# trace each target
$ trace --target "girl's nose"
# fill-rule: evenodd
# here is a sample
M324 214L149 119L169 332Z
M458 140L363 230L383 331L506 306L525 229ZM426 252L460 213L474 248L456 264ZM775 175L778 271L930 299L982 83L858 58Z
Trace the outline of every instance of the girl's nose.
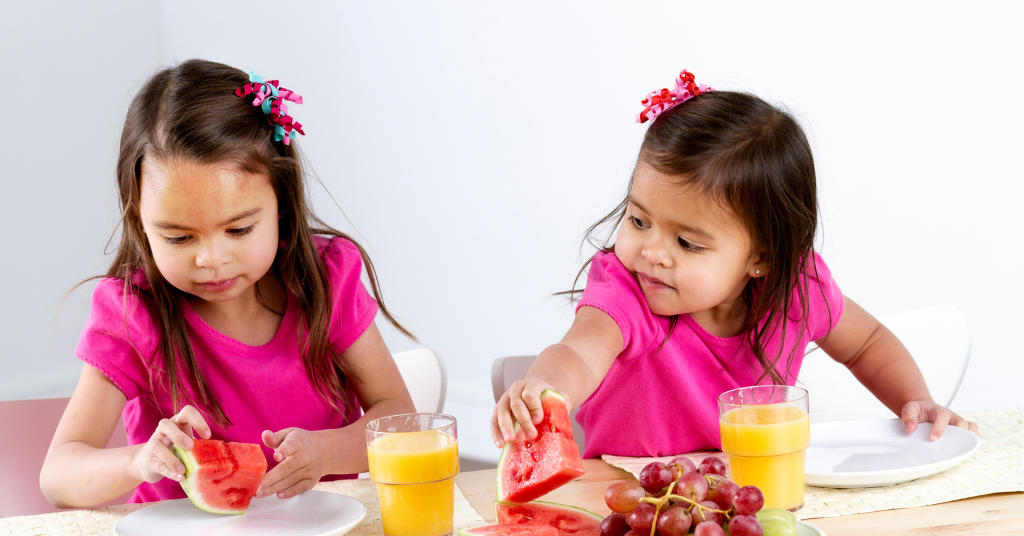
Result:
M649 240L644 246L641 253L645 260L652 265L660 265L667 268L672 267L672 260L671 256L660 240Z
M227 248L219 244L215 239L202 245L196 255L195 261L198 268L216 269L225 264L231 259Z

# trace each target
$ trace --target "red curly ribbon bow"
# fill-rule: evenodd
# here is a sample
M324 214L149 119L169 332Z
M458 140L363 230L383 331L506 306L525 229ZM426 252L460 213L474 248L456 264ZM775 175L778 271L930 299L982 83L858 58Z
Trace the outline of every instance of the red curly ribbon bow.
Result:
M651 120L668 110L696 96L706 92L715 91L711 87L701 84L697 85L693 74L684 69L675 80L675 87L672 91L666 88L648 93L641 103L645 108L636 117L636 123L642 123Z

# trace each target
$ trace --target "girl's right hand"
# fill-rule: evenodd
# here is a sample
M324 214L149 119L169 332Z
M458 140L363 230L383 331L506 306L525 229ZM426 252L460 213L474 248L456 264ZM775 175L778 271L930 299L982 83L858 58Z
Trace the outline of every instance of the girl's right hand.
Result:
M543 411L540 398L541 393L546 389L555 389L550 383L539 379L527 379L514 382L499 400L495 407L492 415L491 428L492 437L498 449L515 438L514 422L518 422L528 439L533 439L537 437L536 424L540 423L543 418ZM572 408L568 395L563 395L567 408Z
M165 477L180 482L183 478L185 467L173 453L171 447L175 444L187 450L193 447L192 433L194 429L203 438L209 438L212 432L201 415L193 406L185 406L180 412L169 419L162 419L150 439L134 455L129 469L136 478L146 482L156 482Z

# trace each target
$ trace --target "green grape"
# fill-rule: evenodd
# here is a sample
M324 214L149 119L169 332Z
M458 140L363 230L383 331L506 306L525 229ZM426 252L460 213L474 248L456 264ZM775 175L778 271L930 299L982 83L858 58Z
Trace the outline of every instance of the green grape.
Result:
M797 533L795 523L789 524L786 520L772 517L770 517L763 519L759 519L763 530L763 536L797 536Z
M754 515L760 521L770 518L775 518L785 520L789 525L796 526L797 519L794 513L787 510L776 508L763 508Z

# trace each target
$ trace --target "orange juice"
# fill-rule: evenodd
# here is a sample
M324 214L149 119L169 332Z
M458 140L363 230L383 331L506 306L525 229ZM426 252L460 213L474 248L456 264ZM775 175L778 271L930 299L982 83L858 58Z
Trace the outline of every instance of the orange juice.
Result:
M808 415L803 410L787 405L742 406L728 411L721 416L722 450L728 454L732 480L741 486L754 485L761 489L764 495L766 508L779 508L792 510L800 507L804 501L805 450L810 445L810 431Z
M369 470L371 478L376 484L385 536L443 536L453 532L454 478L458 471L458 457L457 440L451 435L440 430L423 431L392 434L376 438L368 447Z

